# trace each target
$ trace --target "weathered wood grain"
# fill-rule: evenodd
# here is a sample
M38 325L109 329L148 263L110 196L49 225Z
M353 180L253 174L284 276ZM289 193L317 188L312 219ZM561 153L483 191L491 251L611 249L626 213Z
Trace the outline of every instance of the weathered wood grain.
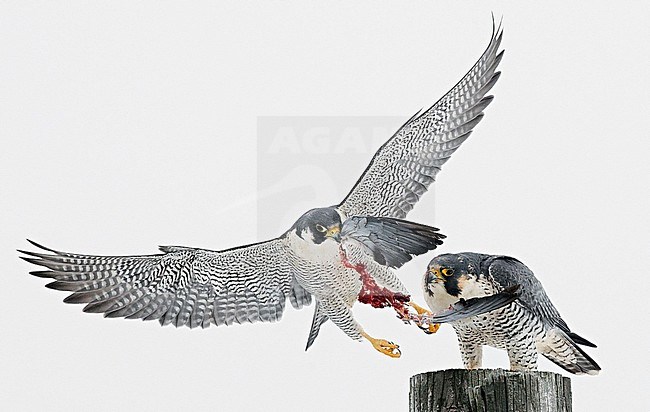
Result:
M452 369L441 371L423 373L412 376L410 382L410 412L530 412L572 412L571 385L570 378L555 373L539 371L515 372L499 369L481 369L477 370Z

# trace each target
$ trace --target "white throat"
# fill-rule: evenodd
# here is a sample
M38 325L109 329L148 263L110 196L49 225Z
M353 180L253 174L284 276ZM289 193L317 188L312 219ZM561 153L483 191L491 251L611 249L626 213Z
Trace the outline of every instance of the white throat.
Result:
M288 234L289 246L296 255L301 258L313 262L325 262L340 261L339 252L339 245L334 239L328 238L323 242L319 244L314 243L313 235L309 229L306 229L300 238L294 230Z

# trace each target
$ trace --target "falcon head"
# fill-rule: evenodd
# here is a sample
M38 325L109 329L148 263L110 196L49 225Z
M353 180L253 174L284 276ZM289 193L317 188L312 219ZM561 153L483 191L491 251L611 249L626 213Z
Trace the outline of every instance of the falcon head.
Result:
M322 208L311 209L300 217L289 231L295 231L296 235L306 241L310 241L318 245L330 239L337 242L341 241L340 233L342 224L340 215L334 207Z
M443 254L432 259L428 266L424 279L425 290L428 294L433 295L435 289L439 289L442 286L448 294L454 297L461 297L464 288L471 283L473 284L479 273L480 262L476 261L470 254Z

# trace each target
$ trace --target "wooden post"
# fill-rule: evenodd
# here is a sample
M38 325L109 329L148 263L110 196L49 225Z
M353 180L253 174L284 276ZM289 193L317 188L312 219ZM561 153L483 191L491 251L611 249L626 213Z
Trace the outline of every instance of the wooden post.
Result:
M410 412L520 412L572 412L571 385L570 378L551 372L530 371L524 372L513 372L500 369L483 369L475 370L452 369L441 371L423 373L412 376L410 380Z

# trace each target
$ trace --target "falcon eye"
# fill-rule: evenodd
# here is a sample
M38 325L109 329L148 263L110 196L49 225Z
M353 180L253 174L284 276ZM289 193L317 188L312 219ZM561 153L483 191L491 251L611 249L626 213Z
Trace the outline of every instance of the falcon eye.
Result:
M453 269L452 269L444 268L446 269L442 269L442 274L445 276L452 276L454 272Z
M325 227L319 224L318 225L317 223L316 228L319 232L325 233L328 230Z

